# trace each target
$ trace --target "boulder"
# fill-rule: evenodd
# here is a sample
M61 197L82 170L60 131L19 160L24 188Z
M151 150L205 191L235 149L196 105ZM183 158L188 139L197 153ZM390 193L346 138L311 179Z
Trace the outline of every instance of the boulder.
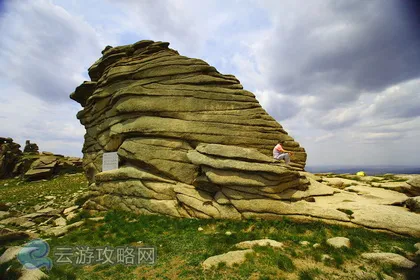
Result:
M341 248L343 247L350 248L351 244L349 239L345 237L333 237L335 238L330 238L326 240L327 244L335 248Z
M205 269L209 269L213 267L217 267L220 263L224 263L229 267L233 266L235 264L240 264L244 263L246 259L246 255L255 252L251 249L246 249L248 250L243 250L231 251L224 254L214 256L210 257L207 259L202 263L202 267Z
M402 256L398 254L392 253L362 253L362 258L378 262L382 264L388 264L393 265L397 267L406 268L410 269L416 266L416 263L413 262Z

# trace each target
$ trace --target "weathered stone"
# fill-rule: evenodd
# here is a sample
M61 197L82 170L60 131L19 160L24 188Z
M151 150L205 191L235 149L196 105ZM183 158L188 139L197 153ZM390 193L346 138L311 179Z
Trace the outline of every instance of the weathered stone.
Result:
M359 195L368 197L371 199L378 199L378 204L390 204L388 205L402 204L406 201L408 197L405 194L391 190L384 189L380 188L376 188L367 186L351 186L344 189L347 191L349 191L357 193Z
M412 187L409 191L411 194L419 196L420 194L420 176L418 175L417 175L408 180L407 183L408 184Z
M330 255L326 254L322 254L321 259L321 261L325 262L326 261L330 261L334 260Z
M16 258L17 255L22 248L23 247L17 246L11 246L13 247L9 247L0 257L0 264L2 264L10 261Z
M61 217L58 218L54 220L54 224L57 226L65 226L67 224L66 219L65 219Z
M326 240L327 244L335 248L340 248L345 247L350 248L351 244L349 239L345 237L333 237L335 238L330 238Z
M80 208L78 207L80 206L76 205L74 206L69 207L65 209L64 208L63 214L65 215L69 214L69 213L74 211Z
M248 249L246 250L231 251L224 254L214 256L210 257L207 259L202 263L202 267L205 269L209 269L213 267L217 267L219 263L224 263L229 267L233 266L233 264L240 264L246 261L246 255L249 254L253 253L253 249Z
M49 276L39 269L26 269L24 266L21 270L21 275L19 279L20 280L39 280L49 278Z
M408 268L410 269L417 265L415 263L400 255L392 253L362 253L361 257L370 260L379 262L383 264L390 264L399 267L404 268Z
M280 249L284 247L284 244L280 242L274 240L268 239L259 239L261 240L244 241L239 243L235 245L236 248L241 249L250 249L254 247L255 246L267 246Z
M220 191L218 191L215 196L214 199L217 203L223 205L227 204L231 204L228 198Z
M305 246L305 247L310 245L310 242L306 241L300 241L299 244L303 246Z
M66 234L68 231L81 226L84 224L84 221L79 221L72 224L70 224L66 226L59 226L51 228L48 228L45 232L46 235L52 235L58 237Z
M398 192L408 193L412 193L413 191L412 192L413 187L408 184L406 183L408 182L373 182L371 183L373 187L382 188L392 190ZM420 194L420 193L418 194L419 196Z

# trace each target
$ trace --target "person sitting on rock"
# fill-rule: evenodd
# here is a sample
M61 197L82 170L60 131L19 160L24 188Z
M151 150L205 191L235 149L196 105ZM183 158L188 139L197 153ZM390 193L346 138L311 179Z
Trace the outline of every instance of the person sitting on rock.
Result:
M273 152L273 158L277 160L281 160L284 159L286 164L289 165L291 156L293 156L293 152L285 150L284 149L281 144L282 142L283 141L279 141L277 145L274 147Z

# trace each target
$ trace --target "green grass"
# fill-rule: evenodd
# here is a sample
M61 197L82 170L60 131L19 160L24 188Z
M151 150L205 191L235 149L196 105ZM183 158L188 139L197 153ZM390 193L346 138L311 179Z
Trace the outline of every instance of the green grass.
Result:
M21 211L31 211L31 208L37 204L50 202L43 196L56 196L55 203L58 204L62 203L70 198L75 192L87 189L87 182L83 173L79 173L70 176L60 175L48 181L43 181L27 182L20 179L12 179L0 180L0 201L5 202L9 202L13 204L16 210Z
M297 224L285 219L281 221L261 221L255 220L237 221L181 219L161 216L138 216L123 212L115 211L109 211L103 223L96 223L88 221L84 227L74 231L62 238L53 238L49 243L52 248L61 245L72 245L83 244L93 246L112 246L135 245L138 241L156 247L158 251L158 260L154 267L144 267L143 269L155 277L159 274L162 278L181 273L192 278L218 279L232 273L240 275L240 279L247 279L259 271L264 271L264 277L271 277L275 280L284 273L293 273L297 268L293 260L297 258L309 258L319 262L321 254L327 254L334 258L332 262L325 264L332 267L339 268L346 262L360 258L359 254L374 247L386 250L394 245L408 249L417 239L372 232L361 228L345 228L319 223ZM254 247L255 254L249 257L247 263L233 268L229 268L222 264L214 272L207 272L197 269L206 258L233 250L236 243L247 240L258 239L266 237L285 242L285 249L281 250L268 247ZM72 275L82 279L89 279L98 275L106 278L110 275L116 278L126 274L129 279L134 278L138 275L133 267L124 267L123 271L114 266L91 269L91 270L60 266L54 267L51 275L51 279L59 275ZM337 249L330 247L324 241L331 236L347 236L352 242L352 248ZM299 279L312 279L318 274L311 270L299 271ZM311 244L318 243L322 244L320 248L303 247L298 244L298 240L308 240ZM224 234L227 229L234 233L228 236ZM204 231L198 232L197 227L203 227ZM252 225L253 231L247 232Z
M322 273L319 269L315 268L316 269L307 269L299 272L299 280L311 280L316 279L314 278Z
M103 221L97 222L87 220L91 216L90 212L83 210L71 221L86 220L85 225L59 238L53 237L48 241L51 249L50 257L57 246L67 246L86 245L96 247L105 245L113 247L129 245L134 246L150 245L156 247L158 257L155 265L125 266L96 265L77 267L69 265L60 266L56 265L47 273L50 279L207 279L315 279L319 278L328 279L328 271L345 273L345 267L354 263L356 267L360 266L360 253L369 252L375 249L386 252L392 252L396 246L409 253L414 253L415 249L413 245L420 240L415 238L392 235L370 231L362 228L349 228L317 222L298 223L286 218L279 220L244 220L240 221L183 219L161 216L147 216L118 211L109 211ZM82 174L68 177L62 176L47 182L24 182L14 179L0 181L1 186L8 182L8 186L0 188L0 201L11 202L26 200L19 208L26 209L43 201L44 195L55 195L59 201L64 201L80 190L85 190L87 183ZM209 257L236 249L235 244L243 241L267 238L279 241L284 244L284 249L276 249L269 247L254 247L254 253L247 256L245 263L231 267L221 264L216 268L207 271L201 270L201 263ZM327 238L343 235L351 240L351 248L336 249L326 244ZM396 268L373 263L365 263L363 269L389 275L399 272ZM323 262L320 257L327 253L333 260ZM309 242L310 246L303 246L298 243L305 240ZM9 264L0 267L0 277ZM352 214L350 210L339 209L348 215ZM321 244L317 249L311 246L316 243ZM226 235L225 231L231 231L232 235ZM37 193L32 197L27 193ZM199 226L205 230L198 231Z

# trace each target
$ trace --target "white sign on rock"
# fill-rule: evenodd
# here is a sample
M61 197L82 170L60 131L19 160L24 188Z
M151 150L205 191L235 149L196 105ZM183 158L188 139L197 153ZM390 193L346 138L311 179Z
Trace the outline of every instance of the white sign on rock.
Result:
M110 153L105 153L103 154L102 167L102 171L107 171L111 170L118 169L118 156L117 152L108 152Z

